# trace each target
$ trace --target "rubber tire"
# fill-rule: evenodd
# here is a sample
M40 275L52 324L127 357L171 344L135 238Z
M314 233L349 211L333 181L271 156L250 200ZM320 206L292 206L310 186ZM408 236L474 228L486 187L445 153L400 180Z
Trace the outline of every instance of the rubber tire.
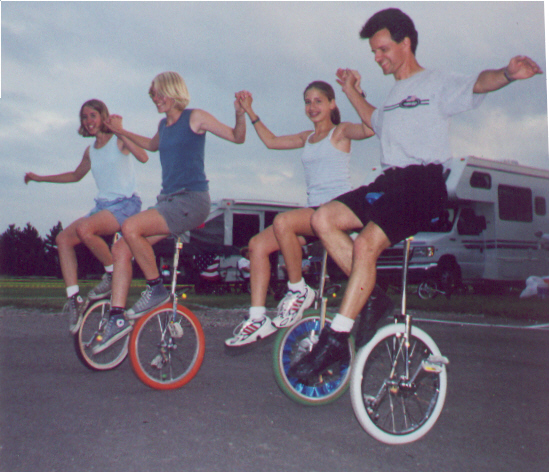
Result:
M386 339L404 332L405 326L402 322L380 328L372 340L357 352L352 370L350 385L351 402L357 420L366 432L379 441L390 445L405 444L418 440L430 431L436 422L442 410L445 400L447 389L447 372L444 366L440 373L430 375L438 375L438 394L433 396L434 402L424 422L407 433L397 434L383 430L372 420L367 411L363 398L362 386L364 369L372 351ZM423 343L433 355L441 355L438 347L429 335L417 327L412 327L412 337ZM377 382L372 388L373 393L381 390ZM398 400L405 401L404 395L400 395ZM387 352L383 345L383 353ZM413 375L414 368L410 371ZM437 381L433 380L436 386Z
M158 353L158 347L161 340L158 330L158 340L154 341L153 353L150 352L151 346L150 340L146 347L144 335L148 335L149 322L156 323L154 318L164 312L172 313L172 303L169 302L147 313L138 319L131 334L129 345L130 358L132 367L136 375L145 385L158 390L168 390L180 388L193 379L199 371L203 361L205 352L205 336L199 320L190 310L183 306L177 304L177 312L179 317L186 322L184 333L191 329L194 335L195 345L192 349L190 363L185 362L185 371L173 379L163 380L160 368L152 371L160 375L153 375L148 371L154 352ZM143 364L139 351L146 360ZM183 352L179 345L179 352ZM156 326L151 329L156 330Z
M128 352L129 335L117 342L99 354L93 355L91 351L91 345L98 329L100 321L103 316L107 316L110 308L110 299L104 299L91 304L83 315L83 319L79 331L73 336L75 351L78 358L88 369L96 371L103 371L115 369L126 359Z
M433 299L438 295L438 285L436 280L432 278L427 278L420 283L417 290L418 297L424 300Z
M297 340L302 339L305 333L310 331L311 326L320 329L320 313L311 310L306 312L299 322L288 328L279 330L276 336L273 348L273 369L276 383L285 395L295 402L308 406L319 406L328 404L339 398L348 390L351 371L350 367L354 354L354 344L353 339L349 337L349 347L351 360L343 372L343 376L339 375L329 381L325 381L326 377L322 376L322 382L317 386L307 386L294 379L288 378L286 373L290 366L290 357ZM331 323L331 317L326 315L326 324Z

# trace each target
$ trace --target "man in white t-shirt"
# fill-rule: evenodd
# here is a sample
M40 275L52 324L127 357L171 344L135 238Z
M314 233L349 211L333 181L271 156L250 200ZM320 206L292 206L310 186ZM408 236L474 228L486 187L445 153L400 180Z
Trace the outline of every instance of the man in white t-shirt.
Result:
M355 320L371 295L375 298L376 261L386 248L419 231L431 220L441 215L447 202L443 165L451 156L449 137L449 120L452 115L478 107L486 93L497 90L516 80L527 79L543 72L535 62L524 56L514 57L503 69L482 71L477 77L426 70L416 61L417 32L411 19L400 10L392 8L377 13L370 18L360 33L362 39L368 38L376 61L385 75L392 75L396 81L382 108L376 109L360 91L360 75L355 71L343 68L337 71L338 82L365 124L373 129L381 142L383 172L375 182L352 191L319 208L312 217L313 228L332 258L350 278L338 313L330 326L324 328L314 349L290 369L289 374L305 381L321 374L334 363L348 357L347 341ZM377 323L384 312L373 310L374 319L361 316L357 334L363 344L375 334ZM348 234L350 230L360 232L354 241Z

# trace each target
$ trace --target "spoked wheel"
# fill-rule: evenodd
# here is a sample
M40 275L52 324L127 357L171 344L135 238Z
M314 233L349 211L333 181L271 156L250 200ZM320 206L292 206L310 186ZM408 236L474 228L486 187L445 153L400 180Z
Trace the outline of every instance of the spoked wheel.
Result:
M201 366L205 351L205 338L200 322L192 312L179 304L174 316L172 303L170 302L146 314L138 320L132 332L130 340L130 356L133 369L139 379L147 385L153 388L163 390L180 388L194 378Z
M403 334L405 330L405 325L400 323L387 326L379 330L371 341L358 351L353 365L350 390L353 409L360 424L375 439L388 444L402 444L414 441L425 435L435 424L443 408L447 387L447 373L438 348L430 336L419 328L413 327L409 349L409 366L410 380L406 380L405 344Z
M434 299L438 294L438 286L437 281L433 278L428 278L420 283L417 290L418 296L422 299Z
M297 402L307 406L324 405L337 400L348 388L351 370L350 365L354 356L354 348L351 339L349 342L350 360L337 364L330 370L319 378L314 385L305 385L295 378L288 377L287 373L291 366L309 352L318 341L318 337L321 329L320 324L320 314L313 312L309 312L297 323L289 328L279 331L274 344L273 353L273 366L276 382L286 396ZM331 322L327 315L326 324Z
M101 371L114 369L120 365L126 358L128 350L129 335L123 338L102 352L94 355L91 351L93 342L97 334L107 324L110 305L110 300L104 299L96 302L89 306L83 316L83 320L80 329L74 336L74 345L77 356L82 363L91 370Z

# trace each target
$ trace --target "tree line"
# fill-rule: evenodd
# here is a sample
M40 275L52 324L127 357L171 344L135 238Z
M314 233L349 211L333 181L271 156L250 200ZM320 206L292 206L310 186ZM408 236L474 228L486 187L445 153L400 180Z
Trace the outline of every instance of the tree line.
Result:
M63 230L62 223L58 222L55 226L51 228L45 238L42 238L36 228L29 223L22 229L11 224L6 231L0 235L0 274L5 276L22 277L34 276L61 277L61 273L56 242L57 235ZM93 274L101 274L104 270L101 264L84 245L80 244L76 249L78 264L78 278L85 278Z

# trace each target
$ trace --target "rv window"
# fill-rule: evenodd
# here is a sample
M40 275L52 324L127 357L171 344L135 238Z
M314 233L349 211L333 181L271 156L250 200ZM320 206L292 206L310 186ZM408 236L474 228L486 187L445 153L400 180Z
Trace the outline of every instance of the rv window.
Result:
M260 229L259 215L255 214L241 214L233 213L233 246L240 247L247 246L251 237L259 233Z
M498 188L499 215L500 219L508 221L528 222L532 222L533 218L532 197L532 191L528 188L518 187L503 185L499 185Z
M430 225L423 231L430 232L436 232L440 233L447 232L451 231L453 226L456 212L455 208L447 208L440 217L431 220Z
M546 214L546 201L544 197L535 197L534 202L535 211L536 215L541 216L545 216Z
M470 180L470 185L474 188L491 189L491 178L490 174L476 171L472 173Z
M486 221L485 217L481 215L477 216L472 208L462 208L457 225L458 234L463 235L480 235L485 228L486 230Z

